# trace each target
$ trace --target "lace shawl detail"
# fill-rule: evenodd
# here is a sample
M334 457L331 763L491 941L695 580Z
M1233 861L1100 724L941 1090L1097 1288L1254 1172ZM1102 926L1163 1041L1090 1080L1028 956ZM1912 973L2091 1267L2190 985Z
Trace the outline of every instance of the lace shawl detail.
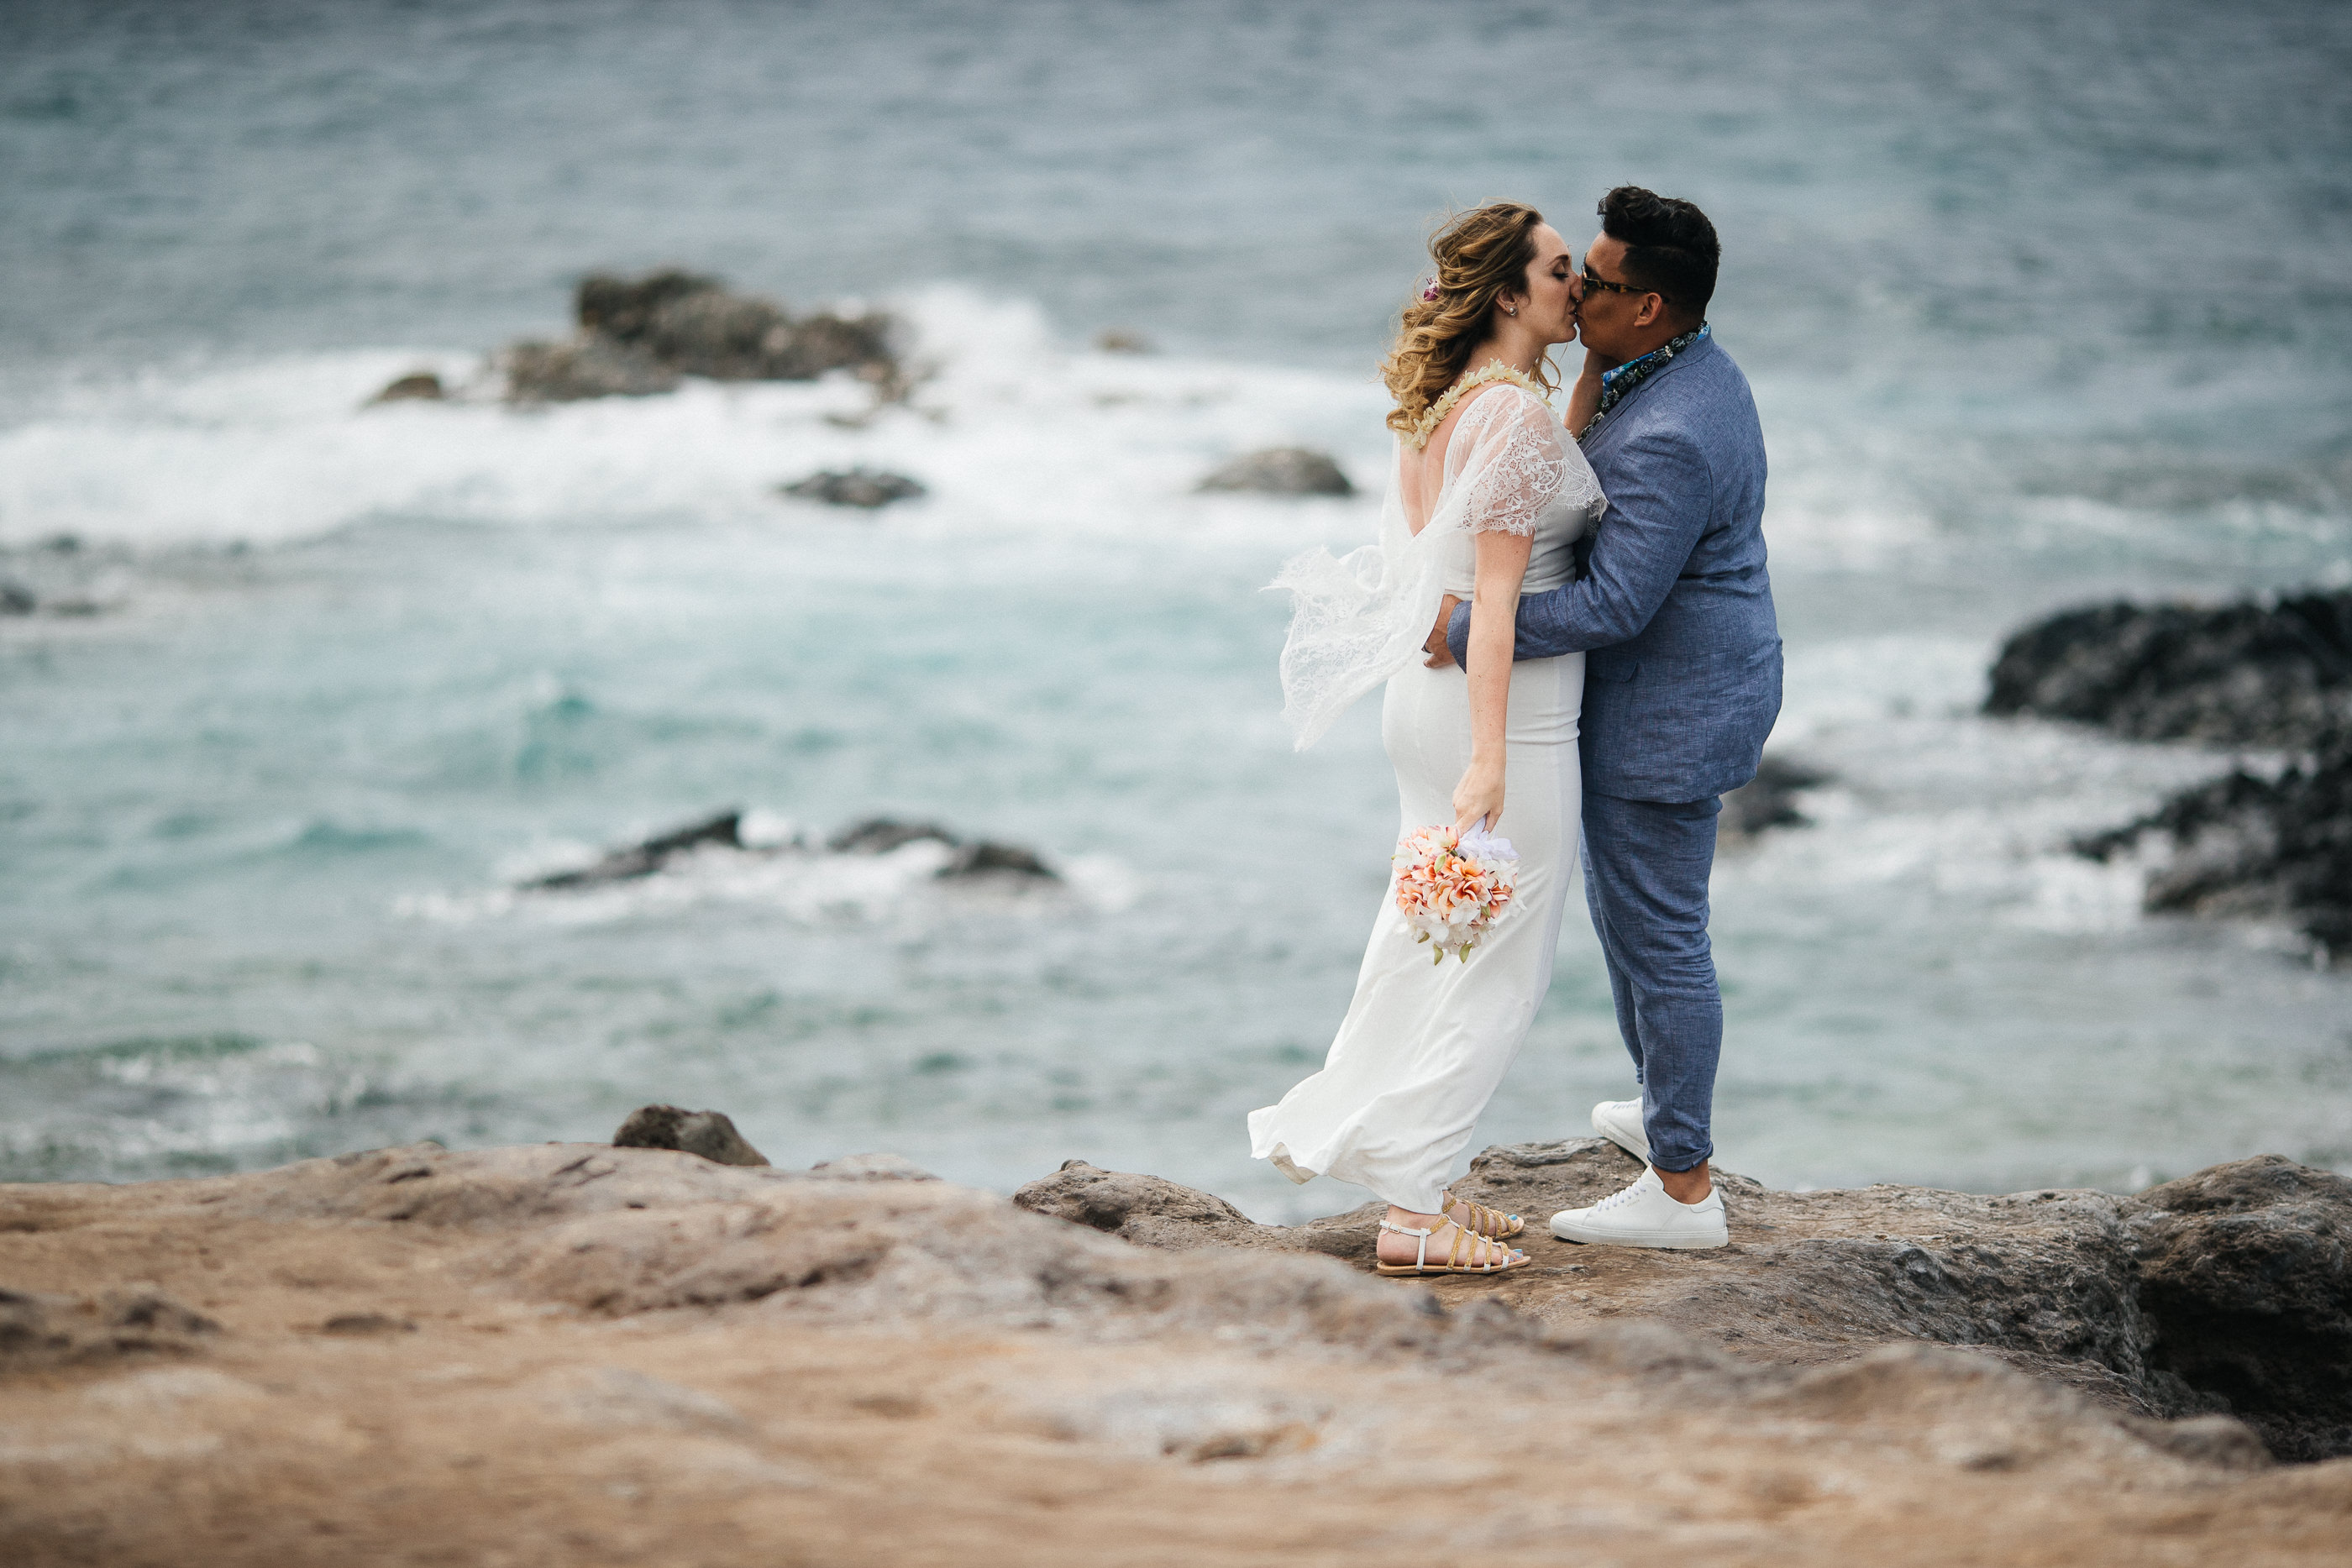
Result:
M1541 517L1561 492L1568 472L1559 425L1546 404L1523 390L1517 396L1483 394L1472 402L1457 424L1446 454L1446 491L1450 493L1465 472L1475 466L1477 474L1466 487L1463 525L1471 532L1496 532L1533 537Z
M1338 558L1320 547L1291 559L1270 586L1294 595L1294 615L1280 662L1286 719L1301 751L1319 738L1347 708L1420 654L1441 602L1448 543L1472 530L1534 534L1541 517L1567 488L1590 507L1601 493L1580 453L1570 456L1558 423L1538 397L1507 384L1481 393L1465 411L1447 448L1445 478L1433 513L1418 536L1412 533L1402 510L1400 447L1391 457L1378 542Z

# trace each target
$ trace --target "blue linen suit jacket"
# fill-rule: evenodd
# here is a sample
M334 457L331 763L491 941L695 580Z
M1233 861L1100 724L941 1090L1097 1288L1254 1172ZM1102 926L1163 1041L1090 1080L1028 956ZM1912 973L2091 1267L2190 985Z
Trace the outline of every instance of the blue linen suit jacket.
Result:
M1781 704L1782 658L1761 527L1767 465L1759 417L1746 376L1710 336L1668 362L1622 399L1580 443L1609 502L1591 540L1586 570L1573 583L1520 600L1515 658L1539 658L1588 651L1580 749L1586 792L1632 800L1685 802L1720 795L1750 780ZM1448 627L1455 660L1465 664L1470 607L1463 605Z

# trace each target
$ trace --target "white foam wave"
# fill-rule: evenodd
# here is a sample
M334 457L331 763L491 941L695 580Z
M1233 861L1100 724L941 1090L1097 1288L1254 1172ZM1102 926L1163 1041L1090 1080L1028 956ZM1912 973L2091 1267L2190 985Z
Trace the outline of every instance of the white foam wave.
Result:
M2189 747L2121 742L2078 727L1979 716L1983 649L1955 640L1923 636L1860 638L1820 643L1790 656L1790 706L1774 737L1774 749L1828 773L1833 781L1806 793L1802 805L1812 830L1769 834L1753 852L1725 862L1734 883L1798 884L1844 895L1873 888L1908 887L1927 895L1923 907L1968 908L1969 917L2047 933L2115 930L2138 922L2147 865L2126 856L2104 864L2074 853L2073 840L2142 815L2170 793L2212 777L2240 760Z
M395 915L454 926L512 917L547 925L593 927L636 919L663 918L709 906L757 907L810 926L877 925L903 919L964 915L1042 916L1080 910L1108 914L1131 907L1142 893L1140 882L1125 863L1108 856L1077 856L1061 866L1058 883L999 874L942 879L953 850L936 840L916 840L883 854L835 853L798 849L791 833L770 848L744 851L709 845L676 856L651 875L578 888L533 890L520 884L551 872L575 869L595 858L584 846L546 844L499 867L504 887L467 892L416 894L394 901Z
M1332 448L1369 484L1386 449L1377 386L1327 375L1167 357L1111 356L1059 344L1035 307L943 287L895 303L915 326L917 361L929 375L909 406L870 413L867 389L843 376L814 383L721 384L691 381L673 394L518 410L480 399L364 405L391 377L424 368L457 382L478 373L478 356L447 350L349 350L71 388L45 414L0 431L0 542L23 543L60 534L133 545L302 539L381 516L416 516L534 527L681 516L810 522L839 516L774 497L774 486L816 469L864 464L908 473L930 488L929 500L885 515L894 526L1118 530L1147 521L1213 530L1235 524L1262 538L1267 505L1192 495L1205 469L1239 450L1295 441ZM1286 527L1328 528L1330 507L1279 509Z

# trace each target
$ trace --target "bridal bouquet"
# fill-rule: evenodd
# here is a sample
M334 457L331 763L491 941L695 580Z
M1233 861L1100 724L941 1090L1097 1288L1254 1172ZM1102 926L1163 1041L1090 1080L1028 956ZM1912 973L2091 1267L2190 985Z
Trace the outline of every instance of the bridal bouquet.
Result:
M1471 950L1507 908L1512 899L1518 857L1507 841L1491 836L1481 825L1459 834L1453 826L1431 826L1401 838L1393 860L1398 863L1397 904L1421 942L1436 944L1433 962L1439 963L1449 950L1465 963Z

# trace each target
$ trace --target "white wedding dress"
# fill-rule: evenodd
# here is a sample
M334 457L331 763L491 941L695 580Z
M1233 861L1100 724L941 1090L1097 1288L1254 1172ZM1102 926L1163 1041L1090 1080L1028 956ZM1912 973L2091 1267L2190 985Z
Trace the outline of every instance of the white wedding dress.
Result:
M1393 877L1383 895L1349 1009L1321 1070L1249 1118L1253 1151L1301 1184L1323 1174L1356 1184L1402 1208L1431 1214L1481 1113L1522 1043L1549 982L1565 899L1576 873L1580 799L1578 740L1585 659L1582 653L1514 664L1507 713L1506 799L1497 831L1519 853L1514 904L1466 959L1434 962L1396 908ZM1466 678L1460 667L1425 668L1421 650L1444 592L1468 599L1475 580L1475 532L1494 529L1534 536L1523 594L1557 588L1575 576L1571 547L1605 505L1591 469L1547 405L1524 387L1502 382L1476 393L1458 421L1446 452L1444 487L1429 522L1414 536L1402 511L1400 472L1392 465L1380 543L1339 561L1318 551L1291 563L1277 582L1298 599L1284 664L1287 714L1307 746L1357 696L1383 680L1382 743L1398 776L1401 833L1454 821L1452 797L1473 750Z

